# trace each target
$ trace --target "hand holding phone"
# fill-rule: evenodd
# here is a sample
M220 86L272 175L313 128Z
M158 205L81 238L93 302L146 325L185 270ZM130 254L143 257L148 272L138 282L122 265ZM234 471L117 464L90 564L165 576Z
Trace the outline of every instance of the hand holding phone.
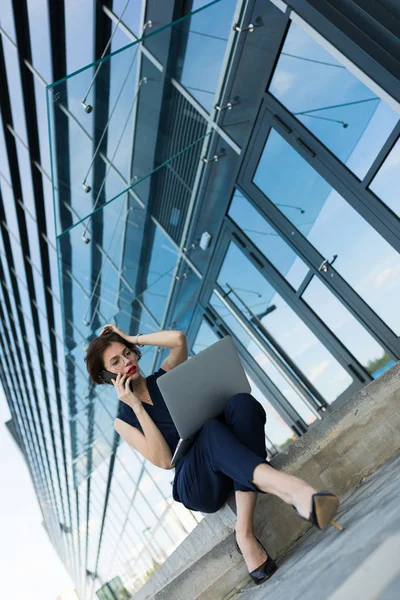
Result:
M133 409L142 404L141 400L139 400L133 392L132 382L127 375L121 376L120 372L118 375L106 370L102 370L102 377L105 382L110 383L114 386L117 392L118 398L120 401L124 402Z

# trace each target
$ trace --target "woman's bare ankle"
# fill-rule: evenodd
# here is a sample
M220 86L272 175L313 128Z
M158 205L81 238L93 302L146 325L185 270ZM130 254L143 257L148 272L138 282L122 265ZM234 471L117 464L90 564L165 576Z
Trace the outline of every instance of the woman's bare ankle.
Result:
M254 537L254 531L252 526L236 524L235 529L237 538L246 539L253 537Z
M312 497L316 490L311 486L305 482L301 482L302 485L299 485L293 490L292 497L290 504L294 506L302 517L309 518L312 508Z

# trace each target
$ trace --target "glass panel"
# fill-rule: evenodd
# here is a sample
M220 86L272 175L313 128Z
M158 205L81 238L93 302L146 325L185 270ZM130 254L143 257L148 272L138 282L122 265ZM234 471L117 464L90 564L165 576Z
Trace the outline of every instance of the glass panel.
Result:
M124 487L128 493L127 484L129 481L129 487L135 489L136 486L135 483L127 478L125 478L125 483L122 488L117 482L112 481L112 490L108 502L108 509L115 515L114 520L119 524L119 528L122 529L122 525L131 506L131 498L129 494L124 493Z
M344 199L278 134L275 130L271 130L255 173L254 182L323 256L330 260L336 255L334 268L396 333L400 335L400 314L397 308L400 289L400 259L398 254Z
M43 177L44 185L51 189L49 181L51 175L49 142L47 120L45 110L37 110L37 121L39 137L40 153L40 163L45 172L48 177ZM46 90L42 83L34 76L35 97L36 105L42 107L46 104ZM52 198L48 204L46 197L46 217L47 221L51 221L51 227L47 230L51 232L54 228L53 217L54 219ZM51 236L52 241L55 236Z
M25 145L27 145L27 138L25 114L19 65L18 62L17 50L14 48L6 41L3 45L4 56L6 72L2 77L6 76L8 81L12 82L8 87L10 99L10 105L13 120L12 125L13 129L22 140ZM21 143L16 139L17 150ZM28 171L24 171L25 176L30 170L29 168ZM23 185L23 177L21 182Z
M259 365L268 377L288 401L303 420L309 425L316 420L315 416L292 385L272 362L269 358L250 337L237 320L221 301L214 292L210 300L210 304L217 312L230 329L237 337L245 347L248 352Z
M27 2L27 6L29 17L29 32L31 44L32 58L32 63L35 68L46 81L51 81L53 77L52 73L50 43L50 31L48 17L48 3L44 0L35 0L35 2ZM43 111L39 110L37 114L39 114ZM41 104L38 106L45 106Z
M117 459L115 465L113 476L113 486L115 481L120 483L125 492L129 494L129 489L124 484L129 476L134 483L138 480L143 466L144 458L134 451L131 447L126 444L121 444L117 450Z
M110 124L107 128L107 155L112 161L116 168L125 178L129 178L129 170L127 170L127 162L131 159L132 147L132 141L134 130L133 116L137 102L132 102L132 94L136 88L136 80L140 75L139 67L142 59L139 52L139 45L136 45L128 63L123 67L115 62L115 56L110 60L109 108ZM118 28L112 39L111 48L112 52L124 48L128 42L126 35ZM106 68L107 62L100 68Z
M101 401L97 401L94 405L94 437L110 431L111 427L112 428L115 416L110 414L109 409L106 409ZM107 404L107 400L105 403Z
M1 14L1 26L5 31L10 38L15 42L16 40L13 12L12 0L2 0L1 9L2 7Z
M16 146L18 158L19 172L24 175L21 178L21 184L23 196L23 202L25 206L34 218L36 214L36 209L32 182L31 169L31 159L25 147L17 140Z
M257 209L236 189L229 209L228 214L267 258L287 280L291 285L296 291L304 279L309 270L305 264L276 231L265 219Z
M113 0L112 9L114 13L136 36L140 36L140 19L143 0ZM116 26L113 23L113 28ZM148 33L152 31L151 28Z
M170 478L171 473L161 471L158 467L147 461L145 467L146 473L149 474L156 488L159 495L157 504L154 504L155 512L160 515L168 508L172 495L171 476Z
M235 244L231 243L220 271L217 281L226 292L242 314L259 328L261 335L265 335L262 329L264 327L276 342L267 343L272 346L276 343L282 348L320 393L326 398L327 402L333 402L352 382L352 378L341 366L300 318L248 260ZM258 316L257 320L252 317L248 309ZM233 287L233 293L228 291ZM236 293L241 297L240 301Z
M145 289L141 295L142 300L155 319L160 323L167 305L168 294L172 283L172 274L176 266L178 253L176 248L165 235L160 228L151 222L146 230L148 238L153 240L147 275L147 280L144 285Z
M70 73L83 67L93 60L94 48L93 33L94 35L94 8L95 4L92 2L69 1L65 3L65 19L67 71Z
M0 162L1 166L0 171L0 182L2 189L6 186L11 190L11 177L9 168L8 155L5 144L4 134L3 127L0 127Z
M203 283L202 279L194 274L190 274L185 267L187 267L187 263L182 263L182 269L191 276L184 278L175 283L175 292L177 300L170 305L168 315L169 325L171 329L181 330L185 332L189 331L193 317L194 307L197 306L198 300ZM160 357L160 362L168 356L166 348Z
M151 374L153 369L153 365L157 356L157 348L154 346L146 346L141 348L142 356L140 364L140 369L143 374L147 376ZM151 333L159 329L155 326L153 321L146 312L142 312L142 314L136 333L140 332L145 333ZM139 303L135 302L133 306L133 313L138 312L140 308Z
M383 163L377 174L372 181L369 187L397 216L400 216L400 202L399 195L400 179L399 175L400 163L400 139L399 139Z
M141 53L138 44L125 47L102 61L93 86L91 82L98 65L90 65L47 89L54 196L63 328L65 332L67 387L65 391L69 404L74 483L77 488L94 470L102 474L103 485L92 485L93 502L88 530L96 533L106 475L101 468L108 465L114 436L113 419L116 414L118 401L113 389L95 388L93 397L89 396L89 379L84 366L85 346L107 321L133 333L158 330L163 318L177 260L176 246L168 236L178 243L184 228L203 141L206 136L207 123L171 83L171 73L162 72ZM130 528L130 537L140 537L133 556L142 551L149 561L144 573L152 567L151 557L162 562L189 531L201 518L184 513L185 530L170 507L172 473L150 468L152 477L141 477L143 462L127 444L119 443L115 477L120 489L113 485L111 499L116 514L114 526L105 532L117 530L119 536L130 521L136 526ZM93 5L79 12L79 28L71 29L67 41L67 64L79 68L93 51ZM110 553L103 549L100 559L104 573L120 568L118 555L126 561L130 539L121 537ZM169 42L172 34L179 47L185 46L184 56L193 63L193 51L187 45L187 25L184 20L155 34ZM218 82L226 41L202 37L214 45L222 43L223 48L212 66L206 65L214 86ZM142 349L141 371L149 375L157 356L156 348L147 346ZM84 45L73 44L74 36L82 37L82 27L90 23ZM89 567L93 570L97 540L89 548ZM82 539L84 543L85 498L81 497L80 511L82 518ZM71 5L66 14L67 30L77 13ZM113 43L113 50L121 49L124 39L118 32ZM179 289L186 299L189 285L183 278ZM221 0L232 12L236 3ZM195 15L189 21L191 30L197 25ZM223 24L227 38L231 22ZM133 11L137 3L131 0L128 8ZM121 4L114 4L113 8L118 14ZM155 173L169 174L164 179ZM92 109L82 106L83 99ZM211 12L208 21L213 23Z
M91 501L94 495L97 495L99 502L90 501L90 513L88 525L88 568L93 571L95 571L98 546L100 541L100 537L104 510L103 502L106 492L106 483L100 478L98 473L94 471L91 478ZM107 469L109 468L110 460L108 458L104 465Z
M105 207L101 213L101 219L88 219L59 238L58 250L60 271L64 286L64 293L69 290L69 301L63 304L64 317L68 322L66 341L70 349L82 342L82 338L87 336L88 328L97 328L113 320L124 330L130 331L134 321L134 329L145 333L157 329L164 313L178 254L173 244L152 221L148 224L145 237L143 237L145 214L144 208L131 198L120 198ZM148 258L144 261L136 260L141 253Z
M364 328L336 297L327 288L317 277L313 277L302 296L302 298L314 311L342 342L372 376L374 379L394 363L394 362L378 343Z
M207 323L203 320L199 328L194 342L192 348L195 355L211 345L215 343L220 339Z
M157 171L192 148L201 149L201 143L211 132L206 133L207 124L194 109L187 111L187 102L176 89L173 78L169 77L139 52L140 40L114 52L96 65L92 64L47 87L48 112L54 192L59 235L97 209L144 181L150 174ZM219 4L232 7L232 2L220 0L210 7L206 6L193 15L189 15L176 23L158 30L154 36L169 44L172 29L178 43L186 43L188 22L192 30L204 25L204 13L217 10ZM222 59L211 62L217 79ZM206 18L207 23L214 22L211 12ZM87 23L81 14L78 22ZM78 58L70 51L71 60ZM180 173L184 184L187 179ZM118 48L118 31L115 43ZM230 22L223 27L230 27Z
M272 94L362 180L399 118L398 114L386 104L316 42L292 22L269 89Z
M228 39L232 31L232 22L235 5L231 0L223 0L212 5L205 11L200 12L185 22L186 37L182 39L180 55L177 62L181 69L177 76L180 81L191 94L207 111L211 112L212 107L216 100L215 95ZM192 11L204 6L204 0L192 0Z
M266 441L266 445L269 452L274 455L292 443L296 438L296 436L290 428L272 406L261 391L250 377L246 370L247 376L251 385L251 393L262 405L266 411L267 419L265 427Z
M74 373L74 394L69 396L69 401L73 403L70 407L70 411L71 417L77 413L83 408L87 406L89 402L88 391L89 393L89 380L84 361L85 352L82 344L78 344L71 352L66 354L67 372ZM100 387L99 392L102 391Z

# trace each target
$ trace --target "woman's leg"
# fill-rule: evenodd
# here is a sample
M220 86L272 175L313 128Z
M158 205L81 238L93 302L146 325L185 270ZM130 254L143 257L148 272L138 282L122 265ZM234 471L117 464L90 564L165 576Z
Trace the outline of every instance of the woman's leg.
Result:
M272 494L277 496L287 503L295 506L302 517L308 518L310 514L312 506L312 495L317 491L301 479L294 476L279 472L267 464L259 464L255 469L253 473L252 483L261 491Z
M265 433L266 413L262 405L249 393L240 393L235 395L229 400L224 413L224 421L228 426L237 439L255 454L260 457L261 461L267 461L267 455L265 443ZM249 491L253 488L251 488L238 481L234 483L234 490Z
M251 450L261 458L266 459L265 438L264 428L266 421L266 414L264 408L251 394L244 393L234 395L229 402L225 411L225 421L237 438ZM313 488L298 478L280 472L265 464L261 463L254 472L252 481L260 491L276 495L289 504L294 504L302 516L309 516L311 509L311 495L316 492ZM238 482L234 482L235 491L239 490L246 491L251 489Z
M246 492L241 502L236 493L236 500L238 507L238 519L241 529L248 531L250 522L252 527L253 514L256 497L255 488L233 480L222 472L212 467L207 449L210 442L207 441L209 424L206 424L185 458L185 465L177 480L177 490L182 503L189 508L206 512L216 512L225 502L228 495L231 490ZM241 442L246 444L249 449L259 456L261 460L266 460L266 454L264 428L266 417L263 407L249 393L234 395L228 403L224 414L219 418L220 422L226 424ZM253 535L252 544L256 557L259 553L259 545ZM221 452L226 451L221 445ZM247 498L254 498L250 502Z
M263 460L267 458L265 443L265 432L266 414L264 408L250 393L240 393L231 398L225 410L224 421L239 440ZM257 541L254 533L253 524L254 511L257 499L257 492L251 491L249 487L236 481L234 485L237 510L236 535L237 542L250 572L260 566L267 558L265 552Z
M176 495L175 499L181 502L186 508L205 513L215 513L224 505L229 494L233 489L233 480L220 471L213 468L207 450L206 436L204 431L200 431L199 435L183 459L184 463L176 477L174 484L176 488Z
M191 508L205 512L215 512L225 501L230 489L231 480L255 492L260 491L277 495L289 504L294 504L301 515L309 516L311 508L311 496L316 491L298 478L281 473L270 466L261 458L240 441L231 430L229 426L216 419L211 419L202 428L185 461L185 465L179 474L178 481L178 490L182 502L185 495L184 504ZM216 501L208 503L211 498Z
M246 492L237 490L235 493L236 504L237 508L236 537L238 545L242 553L249 571L250 572L256 569L265 562L267 557L265 552L258 542L254 534L253 525L253 519L254 511L257 499L257 492Z

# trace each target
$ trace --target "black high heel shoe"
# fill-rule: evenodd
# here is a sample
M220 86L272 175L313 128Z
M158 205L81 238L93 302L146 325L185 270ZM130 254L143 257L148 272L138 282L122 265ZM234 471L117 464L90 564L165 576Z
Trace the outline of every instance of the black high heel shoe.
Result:
M264 563L254 570L249 573L255 584L260 584L270 578L277 569L277 566L274 560L270 557L269 557L267 552L259 540L256 538L258 542L263 549L267 555L267 559ZM236 534L235 530L234 537L235 545L236 549L240 555L243 555L237 543Z
M309 518L302 517L294 505L292 505L299 517L310 522L321 530L326 530L331 525L340 531L345 529L331 518L336 514L339 504L339 500L336 495L326 491L320 491L312 495L312 509Z

